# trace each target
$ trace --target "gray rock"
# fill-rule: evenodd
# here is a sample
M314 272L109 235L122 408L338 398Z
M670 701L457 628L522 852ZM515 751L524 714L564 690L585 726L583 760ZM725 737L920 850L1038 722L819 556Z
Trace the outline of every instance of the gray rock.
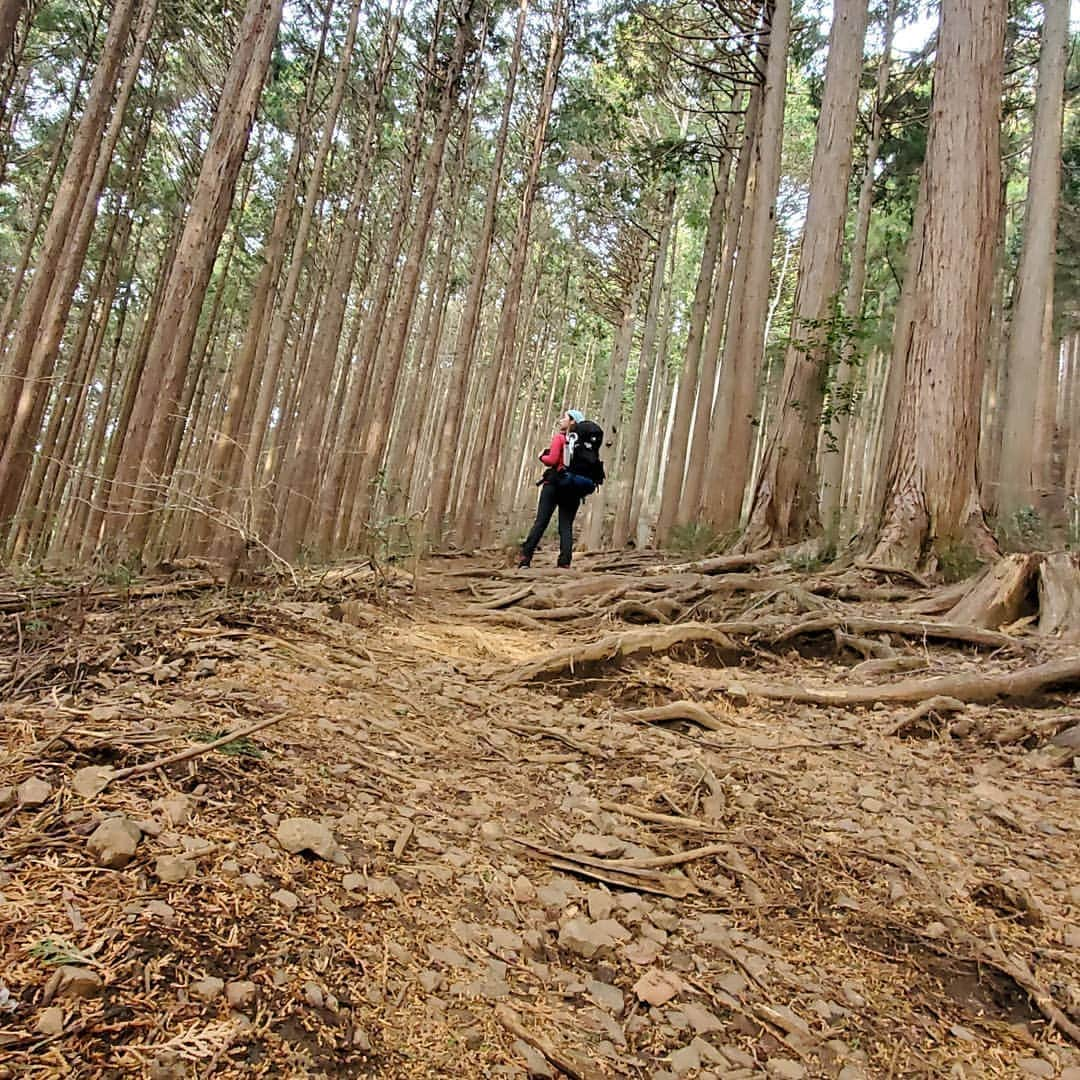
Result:
M105 766L90 765L77 770L72 779L72 790L82 798L89 799L103 791L108 784L114 772L112 768Z
M807 1074L806 1068L797 1060L785 1058L772 1058L767 1062L766 1069L768 1075L779 1080L803 1080Z
M270 894L270 899L276 902L290 912L294 911L300 906L300 899L296 894L288 890L280 889Z
M189 984L189 991L192 996L206 1002L213 1001L222 994L225 984L222 979L215 977L208 977Z
M134 822L121 818L110 818L100 824L87 840L87 848L100 865L110 868L120 868L126 865L134 855L143 833Z
M241 1010L249 1006L255 997L256 987L253 982L245 980L235 980L227 983L225 987L225 997L231 1008Z
M1035 1077L1041 1077L1050 1078L1054 1076L1056 1071L1054 1067L1048 1062L1042 1059L1036 1058L1024 1058L1017 1061L1017 1066L1024 1074Z
M178 884L194 876L197 871L197 866L193 861L170 855L163 855L158 857L155 864L155 876L165 884Z
M402 895L401 889L392 878L371 878L368 883L368 891L370 895L394 899L399 899Z
M530 1078L538 1078L538 1080L552 1080L555 1076L554 1070L546 1058L530 1045L522 1040L516 1040L513 1045L514 1052L524 1060L527 1072Z
M17 799L17 792L15 787L11 785L0 786L0 810L5 810L16 804Z
M701 1065L700 1053L694 1042L673 1052L669 1059L672 1070L679 1076L693 1070L700 1069Z
M175 920L175 910L168 904L163 901L157 900L150 900L143 907L143 913L154 918L159 918L167 924L172 924Z
M717 1016L709 1010L695 1003L687 1003L682 1006L682 1011L696 1034L701 1035L722 1029L724 1026Z
M18 803L22 807L33 807L41 805L48 800L52 793L52 785L48 782L35 777L31 777L18 785L17 792Z
M190 818L192 811L192 799L181 792L159 801L155 806L162 814L168 823L175 827L185 824Z
M509 952L519 952L523 947L523 940L520 934L500 927L494 927L491 931L490 939L492 948L498 951Z
M71 965L64 965L57 969L50 978L43 992L43 1001L46 1005L56 997L65 998L78 998L83 999L96 997L102 992L104 985L100 976L92 969Z
M364 888L366 880L363 875L355 873L344 874L342 881L342 887L347 891L352 892L356 892Z
M627 847L627 842L614 836L582 832L578 832L571 840L571 847L593 855L617 857L623 855Z
M489 842L493 842L502 838L505 834L505 829L502 823L495 820L482 822L479 831L482 839Z
M611 955L616 947L630 938L630 932L614 919L606 919L593 922L583 918L575 918L562 927L559 936L559 945L587 959Z
M1079 723L1060 732L1051 738L1050 742L1056 746L1076 749L1080 749L1080 723Z
M597 980L589 980L586 985L588 993L597 1004L620 1016L624 1008L624 996L621 990L614 986Z
M35 1025L35 1031L47 1036L55 1036L62 1033L64 1026L64 1017L63 1008L56 1006L52 1006L42 1010Z
M527 903L536 898L536 890L530 881L525 876L519 876L513 881L512 891L514 899L522 903Z
M303 818L290 818L281 821L276 830L276 839L285 850L293 854L306 851L326 860L334 860L338 847L335 837L329 828L311 819Z
M611 893L601 889L595 888L588 891L586 898L589 914L593 920L601 920L610 918L615 907L615 901Z
M303 993L305 1001L314 1008L321 1008L324 1004L324 996L321 988L316 983L309 981L303 986Z
M265 879L257 873L249 872L240 876L240 882L246 887L254 891L263 888L265 884Z

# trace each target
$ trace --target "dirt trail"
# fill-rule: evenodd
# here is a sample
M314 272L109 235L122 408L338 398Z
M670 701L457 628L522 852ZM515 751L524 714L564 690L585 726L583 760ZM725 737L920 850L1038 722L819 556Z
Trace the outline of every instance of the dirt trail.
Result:
M1080 1048L1067 1035L1080 1021L1080 792L1074 761L1080 706L1073 684L1004 704L795 704L758 695L755 684L851 688L926 676L1017 671L1076 655L1076 649L1021 637L981 642L915 638L900 605L922 595L918 584L879 574L813 578L776 568L703 579L700 567L669 568L648 555L583 559L574 571L507 572L481 560L435 559L418 580L341 568L280 597L205 589L110 603L52 593L6 628L0 780L0 1076L370 1076L793 1077L1080 1076ZM277 715L278 721L242 741L144 774L112 778L121 771ZM131 822L132 851L102 850L101 823L114 816Z

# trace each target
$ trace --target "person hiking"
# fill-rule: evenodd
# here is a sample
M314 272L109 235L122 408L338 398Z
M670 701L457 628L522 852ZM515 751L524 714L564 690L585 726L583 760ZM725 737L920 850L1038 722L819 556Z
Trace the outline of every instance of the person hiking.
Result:
M571 408L559 418L549 449L540 455L540 460L547 468L539 483L540 491L535 522L522 547L518 567L527 568L554 514L557 509L560 548L557 566L565 569L571 565L573 546L573 523L582 501L604 480L604 469L598 453L603 439L603 431L579 410Z

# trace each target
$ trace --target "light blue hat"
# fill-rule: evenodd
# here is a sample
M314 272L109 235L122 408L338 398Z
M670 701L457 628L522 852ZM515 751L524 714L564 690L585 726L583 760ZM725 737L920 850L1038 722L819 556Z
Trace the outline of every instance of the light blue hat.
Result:
M575 409L568 409L567 414L575 423L579 423L585 420L585 414L579 410Z

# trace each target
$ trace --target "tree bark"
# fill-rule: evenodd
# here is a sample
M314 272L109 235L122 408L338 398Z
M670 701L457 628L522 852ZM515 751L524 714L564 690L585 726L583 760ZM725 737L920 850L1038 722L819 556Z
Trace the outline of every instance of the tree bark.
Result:
M743 542L749 549L787 544L804 538L818 527L816 447L827 374L836 361L836 347L832 339L842 267L841 258L852 158L852 145L868 11L867 0L835 0L821 110L818 123L791 336L786 352L780 394L780 413L767 444Z
M436 543L442 539L453 471L458 458L444 449L453 445L462 424L464 403L475 350L480 311L487 279L510 120L510 116L520 65L523 38L529 0L520 0L514 41L508 67L499 128L481 225L472 263L472 271L464 301L438 446L436 450L425 522L425 531L429 542Z
M891 69L891 52L895 25L897 0L889 0L885 16L883 46L877 69L876 83L851 247L849 276L844 296L844 313L847 326L854 329L861 325L867 266L867 254L877 160L882 136L882 115ZM855 350L853 343L843 343L840 364L830 396L841 403L831 419L834 442L821 457L820 521L828 532L840 529L840 515L848 506L844 487L845 467L849 454L852 413L858 396L855 383L865 387L865 376L858 379L853 362Z
M149 527L149 514L160 502L161 470L169 444L174 411L180 404L200 309L226 223L281 16L282 0L248 0L198 179L150 341L144 375L139 386L131 428L126 437L112 497L115 531L124 531L132 548L141 549Z
M709 496L716 527L723 532L737 528L752 462L754 405L764 348L764 329L768 306L785 103L787 60L791 21L791 0L776 0L771 6L765 77L761 109L761 128L755 143L753 203L747 233L746 262L737 305L732 297L733 318L729 322L722 364L731 371L730 393L721 398L715 430L726 434L726 441L715 448L711 471L715 480Z
M1044 0L1044 14L1038 70L1038 84L1022 246L1013 303L1007 358L1007 388L997 504L999 513L1008 516L1025 507L1036 507L1040 479L1046 464L1036 456L1039 450L1045 455L1048 449L1045 438L1040 448L1031 435L1037 417L1040 380L1047 343L1046 313L1053 300L1053 284L1060 189L1064 86L1069 34L1069 0Z
M876 536L874 561L898 565L929 563L952 544L971 543L984 550L988 538L978 501L976 478L979 409L989 309L1000 178L999 138L1006 0L943 0L924 179L926 193L924 235L906 272L917 282L912 292L913 325L905 362L905 383L890 453L883 520Z

